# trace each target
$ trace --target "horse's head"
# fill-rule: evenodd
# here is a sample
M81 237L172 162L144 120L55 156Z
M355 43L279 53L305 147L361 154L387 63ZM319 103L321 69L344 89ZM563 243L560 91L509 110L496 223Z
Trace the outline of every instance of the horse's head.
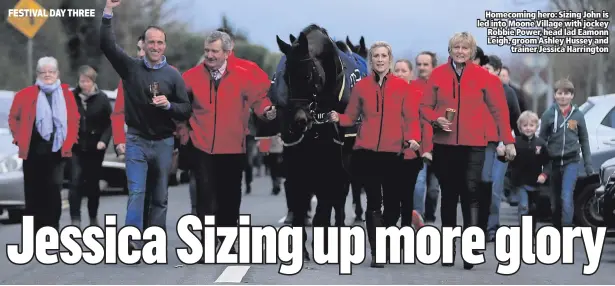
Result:
M358 47L357 45L356 47L350 40L348 36L347 35L346 42L346 43L348 46L352 51L352 52L356 53L365 59L367 59L368 50L365 44L365 40L363 36L361 36Z
M281 52L286 56L286 65L283 78L288 89L288 100L286 118L293 118L294 126L290 126L292 130L299 128L305 130L309 129L314 122L319 123L322 119L318 112L332 106L332 92L336 86L336 77L339 71L336 62L337 53L334 45L324 29L315 25L310 25L300 33L295 41L291 45L276 37L277 43Z

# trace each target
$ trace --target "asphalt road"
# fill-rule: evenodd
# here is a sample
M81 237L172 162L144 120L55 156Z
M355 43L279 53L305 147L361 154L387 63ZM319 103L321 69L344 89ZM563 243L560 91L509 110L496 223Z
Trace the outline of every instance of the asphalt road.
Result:
M580 240L575 242L575 263L571 265L563 265L559 263L552 265L522 265L520 271L514 275L504 276L495 273L497 264L494 254L493 244L489 244L486 257L487 263L480 265L469 271L463 270L459 256L456 266L451 268L444 268L438 263L434 265L390 265L382 269L371 269L368 260L360 265L353 266L353 275L338 275L338 265L318 265L313 262L307 262L299 274L291 276L278 274L279 265L256 265L242 266L220 265L181 265L173 250L184 245L175 233L175 226L178 219L190 210L187 184L170 188L169 195L168 232L168 265L104 265L88 265L83 262L76 265L44 265L34 262L21 266L11 264L6 257L6 248L2 246L0 264L0 284L116 284L120 285L133 284L200 284L223 283L269 284L475 284L612 284L615 267L615 238L607 238L598 272L591 276L581 275L581 269L586 260ZM281 226L286 211L284 193L272 197L270 180L261 177L255 179L252 194L243 196L242 214L252 214L252 224L257 225ZM117 214L120 226L125 215L126 195L103 196L101 201L100 214ZM20 225L0 225L0 243L20 243L21 229ZM515 210L503 203L502 224L515 223ZM70 219L66 208L62 217L61 225L67 225ZM349 196L347 206L348 222L352 221L351 201Z

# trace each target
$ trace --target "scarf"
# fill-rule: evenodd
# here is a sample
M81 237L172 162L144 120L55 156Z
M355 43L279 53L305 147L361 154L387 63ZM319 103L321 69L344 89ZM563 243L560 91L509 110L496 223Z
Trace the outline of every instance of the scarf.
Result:
M91 92L89 93L83 92L85 91L80 91L78 95L81 101L84 110L87 110L87 99L88 99L92 96L98 93L98 88L96 84L93 87Z
M52 151L56 152L60 150L66 138L67 130L67 117L66 104L59 79L55 83L48 85L37 79L36 84L40 89L37 100L36 111L36 118L35 125L38 132L44 140L48 141L53 140ZM51 105L49 103L46 96L50 92L52 100ZM55 128L55 135L52 140L51 136Z

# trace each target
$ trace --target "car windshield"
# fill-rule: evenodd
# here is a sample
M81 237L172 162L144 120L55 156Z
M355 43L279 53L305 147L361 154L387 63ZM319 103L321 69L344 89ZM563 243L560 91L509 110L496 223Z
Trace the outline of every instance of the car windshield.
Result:
M593 108L595 104L593 102L589 100L587 101L579 107L579 110L584 113L582 114L587 114L588 111L592 108Z

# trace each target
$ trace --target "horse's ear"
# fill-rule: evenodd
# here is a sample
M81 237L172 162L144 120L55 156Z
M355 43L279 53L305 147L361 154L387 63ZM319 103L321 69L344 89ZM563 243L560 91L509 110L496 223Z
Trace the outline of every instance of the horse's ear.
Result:
M304 34L306 33L301 32L297 40L301 49L303 49L306 53L309 51L308 46L308 40L306 35Z
M353 43L351 42L348 36L346 38L346 43L349 47L349 48L353 49L354 47Z
M282 53L286 55L290 50L291 49L291 45L288 44L279 38L280 37L276 35L276 40L279 48Z
M295 42L296 41L296 37L292 34L289 35L289 39L291 43L291 44Z
M365 55L367 54L367 50L364 37L362 36L361 35L360 41L360 45L358 54L365 54Z

